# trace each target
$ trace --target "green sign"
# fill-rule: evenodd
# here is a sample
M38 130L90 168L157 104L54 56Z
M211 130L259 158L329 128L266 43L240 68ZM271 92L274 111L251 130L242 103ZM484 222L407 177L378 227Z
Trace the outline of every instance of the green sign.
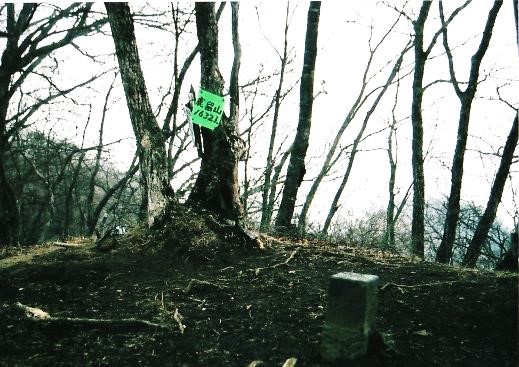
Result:
M204 127L214 130L220 123L223 112L224 104L224 97L216 95L207 91L201 89L198 98L195 102L191 116L193 122Z

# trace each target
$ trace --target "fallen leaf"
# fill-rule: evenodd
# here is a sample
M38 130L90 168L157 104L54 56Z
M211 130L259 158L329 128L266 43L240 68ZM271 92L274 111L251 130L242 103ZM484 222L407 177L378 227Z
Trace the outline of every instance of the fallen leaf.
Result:
M421 330L413 332L414 335L426 336L430 336L432 334L430 333L424 329Z
M179 327L179 328L182 335L186 327L182 322L183 320L183 318L178 311L178 309L175 309L173 316L174 319L177 323Z
M297 359L295 358L290 358L286 360L282 367L295 367L296 365Z
M256 360L252 362L246 367L259 367L264 366L264 365L263 361L259 360Z

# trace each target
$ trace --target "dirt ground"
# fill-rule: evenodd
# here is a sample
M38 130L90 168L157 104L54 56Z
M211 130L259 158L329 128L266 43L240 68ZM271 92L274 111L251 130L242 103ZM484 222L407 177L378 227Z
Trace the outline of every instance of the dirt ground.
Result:
M327 366L319 357L320 334L326 308L326 289L329 275L344 271L374 274L380 277L379 302L375 326L384 340L383 345L375 346L363 360L340 366L517 366L518 280L515 274L454 268L419 262L387 253L337 244L273 240L265 251L225 254L206 261L194 260L186 256L168 256L162 252L149 255L115 252L99 253L88 240L75 249L50 245L40 246L0 260L0 366L247 366L256 360L256 366L281 366L289 358L297 358L296 366ZM168 328L119 328L110 324L93 326L78 324L63 325L25 319L12 311L15 302L42 309L55 318L138 319L163 325Z

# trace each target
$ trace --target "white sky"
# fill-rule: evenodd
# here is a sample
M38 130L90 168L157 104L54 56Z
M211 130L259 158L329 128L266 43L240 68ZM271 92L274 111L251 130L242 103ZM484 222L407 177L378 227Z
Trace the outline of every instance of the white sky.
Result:
M307 179L315 177L327 149L359 90L361 78L368 53L369 26L373 24L373 42L377 42L397 16L396 12L379 2L372 1L354 2L325 1L321 8L314 92L320 91L323 80L327 94L321 94L314 102L310 148L307 155ZM488 100L496 96L495 87L511 81L511 85L503 88L502 95L516 105L519 93L518 56L515 40L512 0L505 0L498 17L489 49L482 64L481 75L492 73L479 87L472 113L469 148L487 151L503 146L512 122L513 111L502 103ZM448 194L451 162L455 143L459 103L451 85L439 84L426 91L424 103L425 144L432 149L426 162L426 196L430 199L439 199ZM241 1L240 10L240 39L243 53L240 80L242 84L254 78L262 64L266 73L279 70L279 61L272 46L281 52L286 2ZM361 216L366 210L383 209L387 205L388 165L385 151L387 131L365 142L362 148L372 150L357 155L353 171L342 197L342 207L337 217ZM168 87L172 70L170 53L173 45L171 33L137 27L137 36L145 77L153 107L158 105L164 89ZM466 80L471 57L477 47L492 1L474 0L449 27L450 46L465 44L454 51L457 79ZM499 161L467 152L462 197L484 206ZM295 58L285 82L285 88L294 83L301 74L308 1L293 1L290 8L295 8L289 32L289 48L293 48ZM109 111L105 142L133 136L120 83L112 96L119 101ZM410 150L411 125L408 119L401 123L398 132L399 149L398 156L397 186L403 193L411 181ZM283 104L279 122L278 144L287 136L286 146L292 142L298 116L299 85ZM411 31L409 20L403 19L384 45L375 61L375 70L397 56L405 44ZM62 52L67 62L60 64L63 81L83 80L99 69L71 49ZM220 21L220 66L222 75L228 81L233 56L230 32L230 8L228 4ZM80 95L92 103L94 112L89 131L90 141L95 142L104 97L113 76L108 76L94 85L97 92L83 91ZM340 180L322 184L310 213L310 221L323 221ZM261 169L264 165L272 114L253 139L251 166ZM386 125L392 106L395 91L393 87L387 93L369 123L366 134L380 129ZM397 119L409 116L411 108L411 75L401 82ZM439 78L448 79L447 59L439 57L427 63L425 83ZM134 144L130 141L113 148L111 158L118 166L127 167L132 159ZM60 134L77 140L86 119L83 110L76 108L77 118L64 128L60 125ZM99 35L83 40L81 44L100 53L113 51L113 43L109 37ZM196 58L184 83L181 96L181 106L185 103L190 83L198 90L200 65ZM503 202L498 215L509 228L513 222L507 211L514 212L509 181L503 197ZM432 6L426 26L426 43L440 26L436 1ZM364 107L342 137L344 144L351 144L367 111ZM197 42L194 23L181 49L180 64ZM405 10L414 19L421 2L412 0ZM270 97L274 92L277 81L276 77L262 90ZM311 183L304 183L299 192L298 204L304 200ZM387 69L375 77L373 86L388 78ZM447 14L462 1L449 1L444 5ZM408 70L412 65L413 55L411 50L403 61ZM342 160L336 168L339 174L344 171L348 161ZM432 54L437 55L444 51L440 39ZM241 99L242 114L248 102ZM98 11L103 9L102 3L97 3ZM519 176L515 172L516 190ZM255 4L258 8L259 20L256 14ZM267 96L260 103L266 104Z

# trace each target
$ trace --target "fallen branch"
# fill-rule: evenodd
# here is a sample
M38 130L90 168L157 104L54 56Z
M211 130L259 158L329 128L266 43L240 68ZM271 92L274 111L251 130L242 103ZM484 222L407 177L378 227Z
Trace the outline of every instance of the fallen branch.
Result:
M472 284L476 284L475 282L455 281L439 281L435 282L425 283L413 285L403 285L390 282L387 283L383 285L380 289L382 291L386 290L387 288L394 287L402 291L401 287L402 288L407 288L411 289L424 287L433 286L440 286L449 284L450 285L458 283Z
M77 248L83 246L79 244L68 243L55 241L52 244L59 247L70 248Z
M158 329L171 330L168 326L154 323L144 320L131 318L125 319L101 319L79 318L71 318L53 317L46 312L38 308L30 307L17 302L13 307L18 310L22 311L22 315L28 320L40 322L48 326L73 327L100 328L121 329L126 330L153 328Z
M284 262L278 263L270 266L252 269L249 269L249 271L253 271L257 277L258 274L259 276L260 271L270 269L276 268L284 265L288 265L288 264L295 256L298 253L299 249L300 248L296 248L289 256Z

